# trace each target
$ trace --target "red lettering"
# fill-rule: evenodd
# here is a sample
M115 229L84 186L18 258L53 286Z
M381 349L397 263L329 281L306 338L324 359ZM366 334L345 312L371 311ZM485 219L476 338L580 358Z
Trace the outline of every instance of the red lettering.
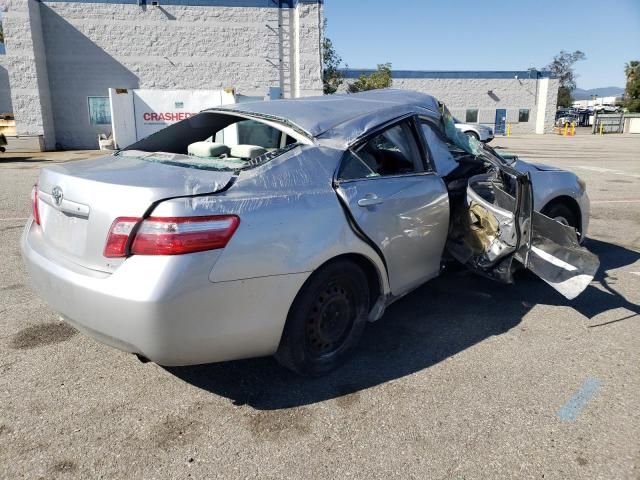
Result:
M196 113L186 112L144 112L142 116L144 121L156 121L176 122L184 120L196 115Z

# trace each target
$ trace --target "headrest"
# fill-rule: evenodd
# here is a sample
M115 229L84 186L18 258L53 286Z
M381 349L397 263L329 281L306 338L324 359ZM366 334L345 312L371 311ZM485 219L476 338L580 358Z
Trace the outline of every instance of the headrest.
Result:
M237 145L231 147L231 157L233 157L250 160L254 159L268 152L266 149L262 147L253 145Z
M199 157L218 157L223 154L229 155L230 151L229 147L221 143L217 143L204 141L201 141L190 144L188 147L188 154Z

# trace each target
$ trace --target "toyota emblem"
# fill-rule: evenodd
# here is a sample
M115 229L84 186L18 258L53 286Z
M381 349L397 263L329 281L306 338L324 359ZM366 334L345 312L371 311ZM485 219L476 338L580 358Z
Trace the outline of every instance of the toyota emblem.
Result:
M63 193L62 189L58 186L55 186L52 190L51 195L56 206L60 206L62 202L63 198Z

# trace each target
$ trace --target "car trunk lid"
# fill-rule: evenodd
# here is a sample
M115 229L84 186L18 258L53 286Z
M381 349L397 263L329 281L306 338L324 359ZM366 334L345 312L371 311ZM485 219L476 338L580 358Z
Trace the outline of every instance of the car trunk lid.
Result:
M38 183L38 202L43 240L50 250L75 263L90 269L109 272L114 270L123 260L104 258L103 251L111 224L117 217L143 217L154 203L169 198L215 193L226 187L234 176L233 172L196 169L150 161L136 156L128 152L128 156L116 155L52 166L42 170Z

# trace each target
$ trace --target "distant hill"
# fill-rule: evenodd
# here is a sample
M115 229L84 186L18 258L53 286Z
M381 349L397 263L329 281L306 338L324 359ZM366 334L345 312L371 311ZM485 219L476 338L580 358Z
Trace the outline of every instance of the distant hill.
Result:
M590 100L592 95L596 95L599 97L605 97L622 95L624 92L624 88L616 87L604 87L585 90L585 89L576 88L572 93L573 98L576 100Z

